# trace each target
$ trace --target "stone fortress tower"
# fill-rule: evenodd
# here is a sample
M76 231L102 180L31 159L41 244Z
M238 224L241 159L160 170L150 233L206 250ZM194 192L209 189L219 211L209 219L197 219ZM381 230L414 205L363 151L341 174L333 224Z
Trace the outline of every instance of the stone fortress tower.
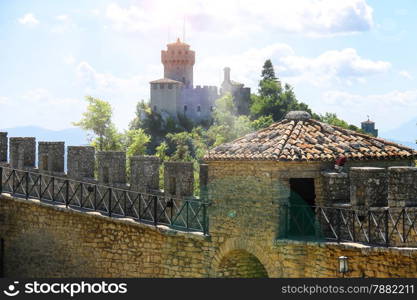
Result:
M164 78L156 80L150 82L150 104L152 110L161 114L164 119L170 116L174 118L182 117L186 117L194 121L210 120L217 99L226 93L231 93L238 108L238 112L245 115L249 110L250 88L245 88L243 84L237 83L230 80L230 68L226 68L224 81L222 87L222 91L219 95L217 86L193 86L193 69L195 62L195 52L191 50L189 45L183 42L178 38L176 42L168 44L166 50L161 50L161 61L164 67Z
M249 87L244 87L243 83L236 82L232 80L230 76L231 70L228 66L224 70L224 78L223 82L221 86L221 94L222 96L227 93L230 93L233 97L238 113L246 115L249 114L250 104L250 95L251 91Z
M378 137L378 129L375 128L375 122L371 121L368 115L368 119L365 121L361 122L361 129L368 134L372 135L376 137Z

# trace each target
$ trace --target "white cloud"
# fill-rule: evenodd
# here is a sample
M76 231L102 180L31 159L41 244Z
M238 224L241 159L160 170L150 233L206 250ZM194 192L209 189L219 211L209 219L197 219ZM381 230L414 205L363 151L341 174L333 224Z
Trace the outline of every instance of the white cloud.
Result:
M413 76L407 71L403 70L399 72L399 75L404 78L411 80L413 79Z
M377 61L361 57L355 49L349 48L341 50L333 50L325 52L316 57L306 57L298 55L289 45L277 43L263 48L254 48L239 54L223 56L212 56L203 60L197 65L198 69L195 76L198 81L218 85L222 78L219 73L225 66L231 67L233 78L255 88L259 79L261 67L266 59L271 58L278 76L282 79L290 81L292 84L300 82L307 82L316 86L330 86L336 83L342 85L350 85L353 83L364 83L369 76L386 72L391 68L391 63L384 61ZM219 74L217 79L213 81L213 74Z
M59 15L55 17L56 19L62 22L66 22L69 21L69 16L67 15Z
M414 118L417 114L417 90L407 90L401 91L395 90L387 93L381 94L360 95L342 91L327 91L322 95L320 112L331 111L336 113L343 118L357 124L366 119L366 115L370 115L372 120L376 122L378 126L384 129L391 129L400 126L405 120ZM401 118L393 118L393 116L401 116Z
M38 24L39 22L39 20L31 13L27 13L22 17L18 19L19 23L23 24L24 25L31 25L33 26Z
M81 99L62 97L57 97L48 90L44 88L38 88L36 89L29 90L18 96L10 97L7 102L2 108L2 120L1 118L2 127L10 127L35 125L54 130L64 129L72 126L72 122L77 121L80 117L85 108L85 102ZM16 119L16 113L20 116Z
M9 101L8 97L0 96L0 104L4 104L8 103L8 99Z
M139 5L132 5L128 7L122 7L115 3L109 4L106 10L106 16L111 22L114 29L130 32L146 32L157 29L166 31L170 28L181 32L183 18L186 17L188 30L195 33L203 31L227 34L247 34L267 28L273 31L281 31L295 33L300 33L311 36L329 36L366 31L373 27L373 9L363 0L268 0L261 3L251 0L213 0L209 2L201 0L192 2L185 0L170 1L156 0L145 0Z
M51 32L56 33L63 34L61 33L66 33L78 27L69 15L62 14L64 15L59 15L54 18L58 21L51 27Z
M148 69L148 73L145 69L143 73L150 77L138 76L133 76L129 78L120 78L109 73L99 72L88 63L84 61L78 64L76 68L78 83L83 90L84 94L103 99L107 101L112 105L114 112L114 122L121 128L127 128L129 121L133 119L136 105L142 99L146 101L149 99L149 80L157 77L157 73L153 74Z
M76 58L72 55L68 55L64 57L63 60L65 64L72 65L76 62Z

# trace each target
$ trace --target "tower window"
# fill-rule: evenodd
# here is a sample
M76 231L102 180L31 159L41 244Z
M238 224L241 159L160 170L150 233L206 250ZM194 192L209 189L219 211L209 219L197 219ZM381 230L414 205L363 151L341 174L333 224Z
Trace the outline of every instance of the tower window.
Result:
M184 105L184 112L186 112L188 108L187 109L187 105Z
M164 89L164 84L162 83L159 84L160 88L160 89Z
M201 112L201 108L199 104L197 107L197 112Z
M157 89L157 84L152 84L153 89Z
M213 112L214 110L213 106L210 106L210 111Z
M157 111L157 106L155 104L153 108L154 108L154 111Z
M172 89L173 85L174 84L170 83L168 85L168 89Z

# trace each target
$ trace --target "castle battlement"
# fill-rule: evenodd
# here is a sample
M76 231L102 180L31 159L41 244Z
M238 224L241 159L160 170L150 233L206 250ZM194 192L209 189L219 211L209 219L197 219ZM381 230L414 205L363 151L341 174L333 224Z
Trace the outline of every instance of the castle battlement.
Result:
M161 51L161 60L164 66L164 78L155 81L151 81L150 98L151 98L150 105L153 111L176 118L179 116L184 116L194 121L211 120L216 100L227 92L230 92L233 97L239 113L245 114L249 113L250 93L250 88L245 88L243 84L230 81L230 68L226 68L225 79L222 85L223 92L219 93L219 89L215 86L203 85L198 85L193 88L193 68L195 61L195 52L191 50L189 45L182 42L178 39L175 43L167 44L167 50Z

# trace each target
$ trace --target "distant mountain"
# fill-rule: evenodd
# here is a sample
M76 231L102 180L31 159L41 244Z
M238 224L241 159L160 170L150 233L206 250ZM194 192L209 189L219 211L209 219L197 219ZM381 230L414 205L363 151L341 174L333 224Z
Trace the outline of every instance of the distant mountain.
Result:
M40 141L64 141L66 146L80 146L88 144L86 135L85 131L78 128L70 128L56 131L34 126L27 126L23 127L19 127L2 129L0 131L4 131L8 132L8 137L36 137L37 142Z
M384 131L379 132L380 137L384 138L403 145L417 149L416 145L417 135L417 117L405 123L399 127L392 130Z

